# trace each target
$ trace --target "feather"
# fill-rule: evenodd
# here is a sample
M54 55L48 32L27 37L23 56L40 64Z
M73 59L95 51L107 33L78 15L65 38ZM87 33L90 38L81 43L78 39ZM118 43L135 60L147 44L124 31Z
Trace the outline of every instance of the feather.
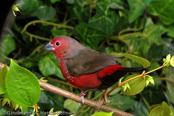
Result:
M112 56L107 54L101 53L97 51L84 47L84 49L82 49L79 51L77 51L77 53L71 57L67 59L66 60L66 67L68 71L71 76L78 76L80 75L94 73L106 67L111 65L115 65L116 63L116 59Z

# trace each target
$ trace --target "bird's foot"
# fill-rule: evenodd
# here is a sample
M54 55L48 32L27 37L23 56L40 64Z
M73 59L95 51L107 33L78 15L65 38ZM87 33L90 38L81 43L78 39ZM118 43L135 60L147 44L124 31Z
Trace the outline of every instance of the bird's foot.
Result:
M111 103L111 100L107 99L107 89L106 89L103 95L104 97L105 102L107 103Z
M82 91L80 94L81 99L82 97L82 104L84 104L84 97L87 93L87 91ZM81 103L79 103L79 107L81 107Z
M106 94L104 94L104 99L106 103L111 103L111 100L108 99Z

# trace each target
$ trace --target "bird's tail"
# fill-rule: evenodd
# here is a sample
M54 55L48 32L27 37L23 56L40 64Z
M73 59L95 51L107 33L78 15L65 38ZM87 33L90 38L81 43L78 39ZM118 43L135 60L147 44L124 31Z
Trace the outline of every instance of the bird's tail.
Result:
M145 70L147 70L147 68L131 68L123 67L125 68L120 68L122 69L118 71L127 72L137 72Z

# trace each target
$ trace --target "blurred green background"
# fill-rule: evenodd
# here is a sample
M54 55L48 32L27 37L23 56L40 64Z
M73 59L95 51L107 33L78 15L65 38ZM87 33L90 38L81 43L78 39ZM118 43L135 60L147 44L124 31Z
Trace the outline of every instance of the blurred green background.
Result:
M174 0L21 0L14 3L19 5L18 7L22 13L16 11L16 18L13 14L14 21L10 27L6 28L6 32L1 43L1 54L0 58L1 62L9 64L11 58L21 66L25 67L34 73L39 78L46 77L48 83L80 95L81 90L74 87L67 83L63 77L60 71L57 60L53 54L49 51L41 51L40 49L47 43L56 36L65 35L73 37L85 46L105 53L113 55L117 58L119 62L128 67L140 67L140 64L118 56L118 53L127 53L136 55L145 58L151 62L151 66L147 70L151 70L158 67L163 64L163 58L168 54L174 55ZM155 83L154 87L152 84L145 88L139 95L129 96L119 94L120 87L109 96L112 101L109 106L128 112L137 116L148 116L150 108L165 101L167 102L169 106L173 109L174 105L174 70L170 67L149 74L154 77ZM52 107L56 111L76 112L77 115L88 116L94 112L94 109L84 105L80 108L76 102L51 93L46 91L42 91L40 99L38 103L41 111L49 111ZM87 93L86 97L97 100L102 97L102 91ZM12 108L8 105L4 105L0 110L0 112L8 111ZM28 109L32 111L32 107Z

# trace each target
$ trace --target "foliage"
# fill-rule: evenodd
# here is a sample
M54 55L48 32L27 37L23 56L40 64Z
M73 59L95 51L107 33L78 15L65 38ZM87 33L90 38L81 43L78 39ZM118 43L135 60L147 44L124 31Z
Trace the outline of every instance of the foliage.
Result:
M6 85L7 94L9 97L11 99L16 103L21 106L25 107L32 106L36 104L40 97L40 88L39 83L36 76L29 71L24 68L23 68L19 66L11 60L10 68L7 74L6 78L6 82L4 82Z
M173 12L174 0L165 0L161 1L157 0L77 0L49 0L45 1L41 0L22 0L18 2L20 3L13 6L13 13L16 15L15 20L11 27L8 28L7 33L4 37L0 47L1 49L0 61L10 65L11 70L7 70L6 65L0 72L0 93L3 98L1 99L3 107L0 110L0 114L5 111L9 111L13 107L15 111L20 109L19 105L22 106L22 111L33 111L32 107L26 108L26 107L34 105L37 101L41 111L50 111L51 107L56 111L63 111L76 112L77 115L112 115L112 113L105 114L104 112L97 114L93 114L94 109L87 106L82 106L80 109L75 102L57 95L44 91L40 91L39 84L36 78L40 79L41 77L45 76L49 83L69 91L79 94L80 90L67 84L60 71L58 63L55 56L50 51L41 51L41 48L53 38L60 35L65 35L70 36L76 39L81 43L86 46L93 49L110 54L115 56L122 65L129 67L143 67L147 68L146 72L150 71L161 66L166 66L159 70L140 78L135 79L124 84L122 89L118 88L114 91L109 96L112 101L109 106L137 115L153 115L156 111L160 115L168 114L172 115L174 100L174 80L173 75L174 57L174 27L174 16ZM87 95L88 98L97 100L102 97L102 92L92 92L92 95L90 91ZM132 75L128 75L120 81L124 82L133 76ZM152 107L157 104L163 104L154 108ZM11 57L13 59L10 64ZM25 94L27 96L21 96ZM154 80L154 85L152 85ZM141 59L143 58L148 60Z
M103 112L100 112L96 113L90 116L112 116L113 112L107 113Z
M152 110L149 115L150 116L155 116L153 115L158 116L173 116L174 115L171 109L167 104L166 102L162 102L162 106L158 106L152 109Z

